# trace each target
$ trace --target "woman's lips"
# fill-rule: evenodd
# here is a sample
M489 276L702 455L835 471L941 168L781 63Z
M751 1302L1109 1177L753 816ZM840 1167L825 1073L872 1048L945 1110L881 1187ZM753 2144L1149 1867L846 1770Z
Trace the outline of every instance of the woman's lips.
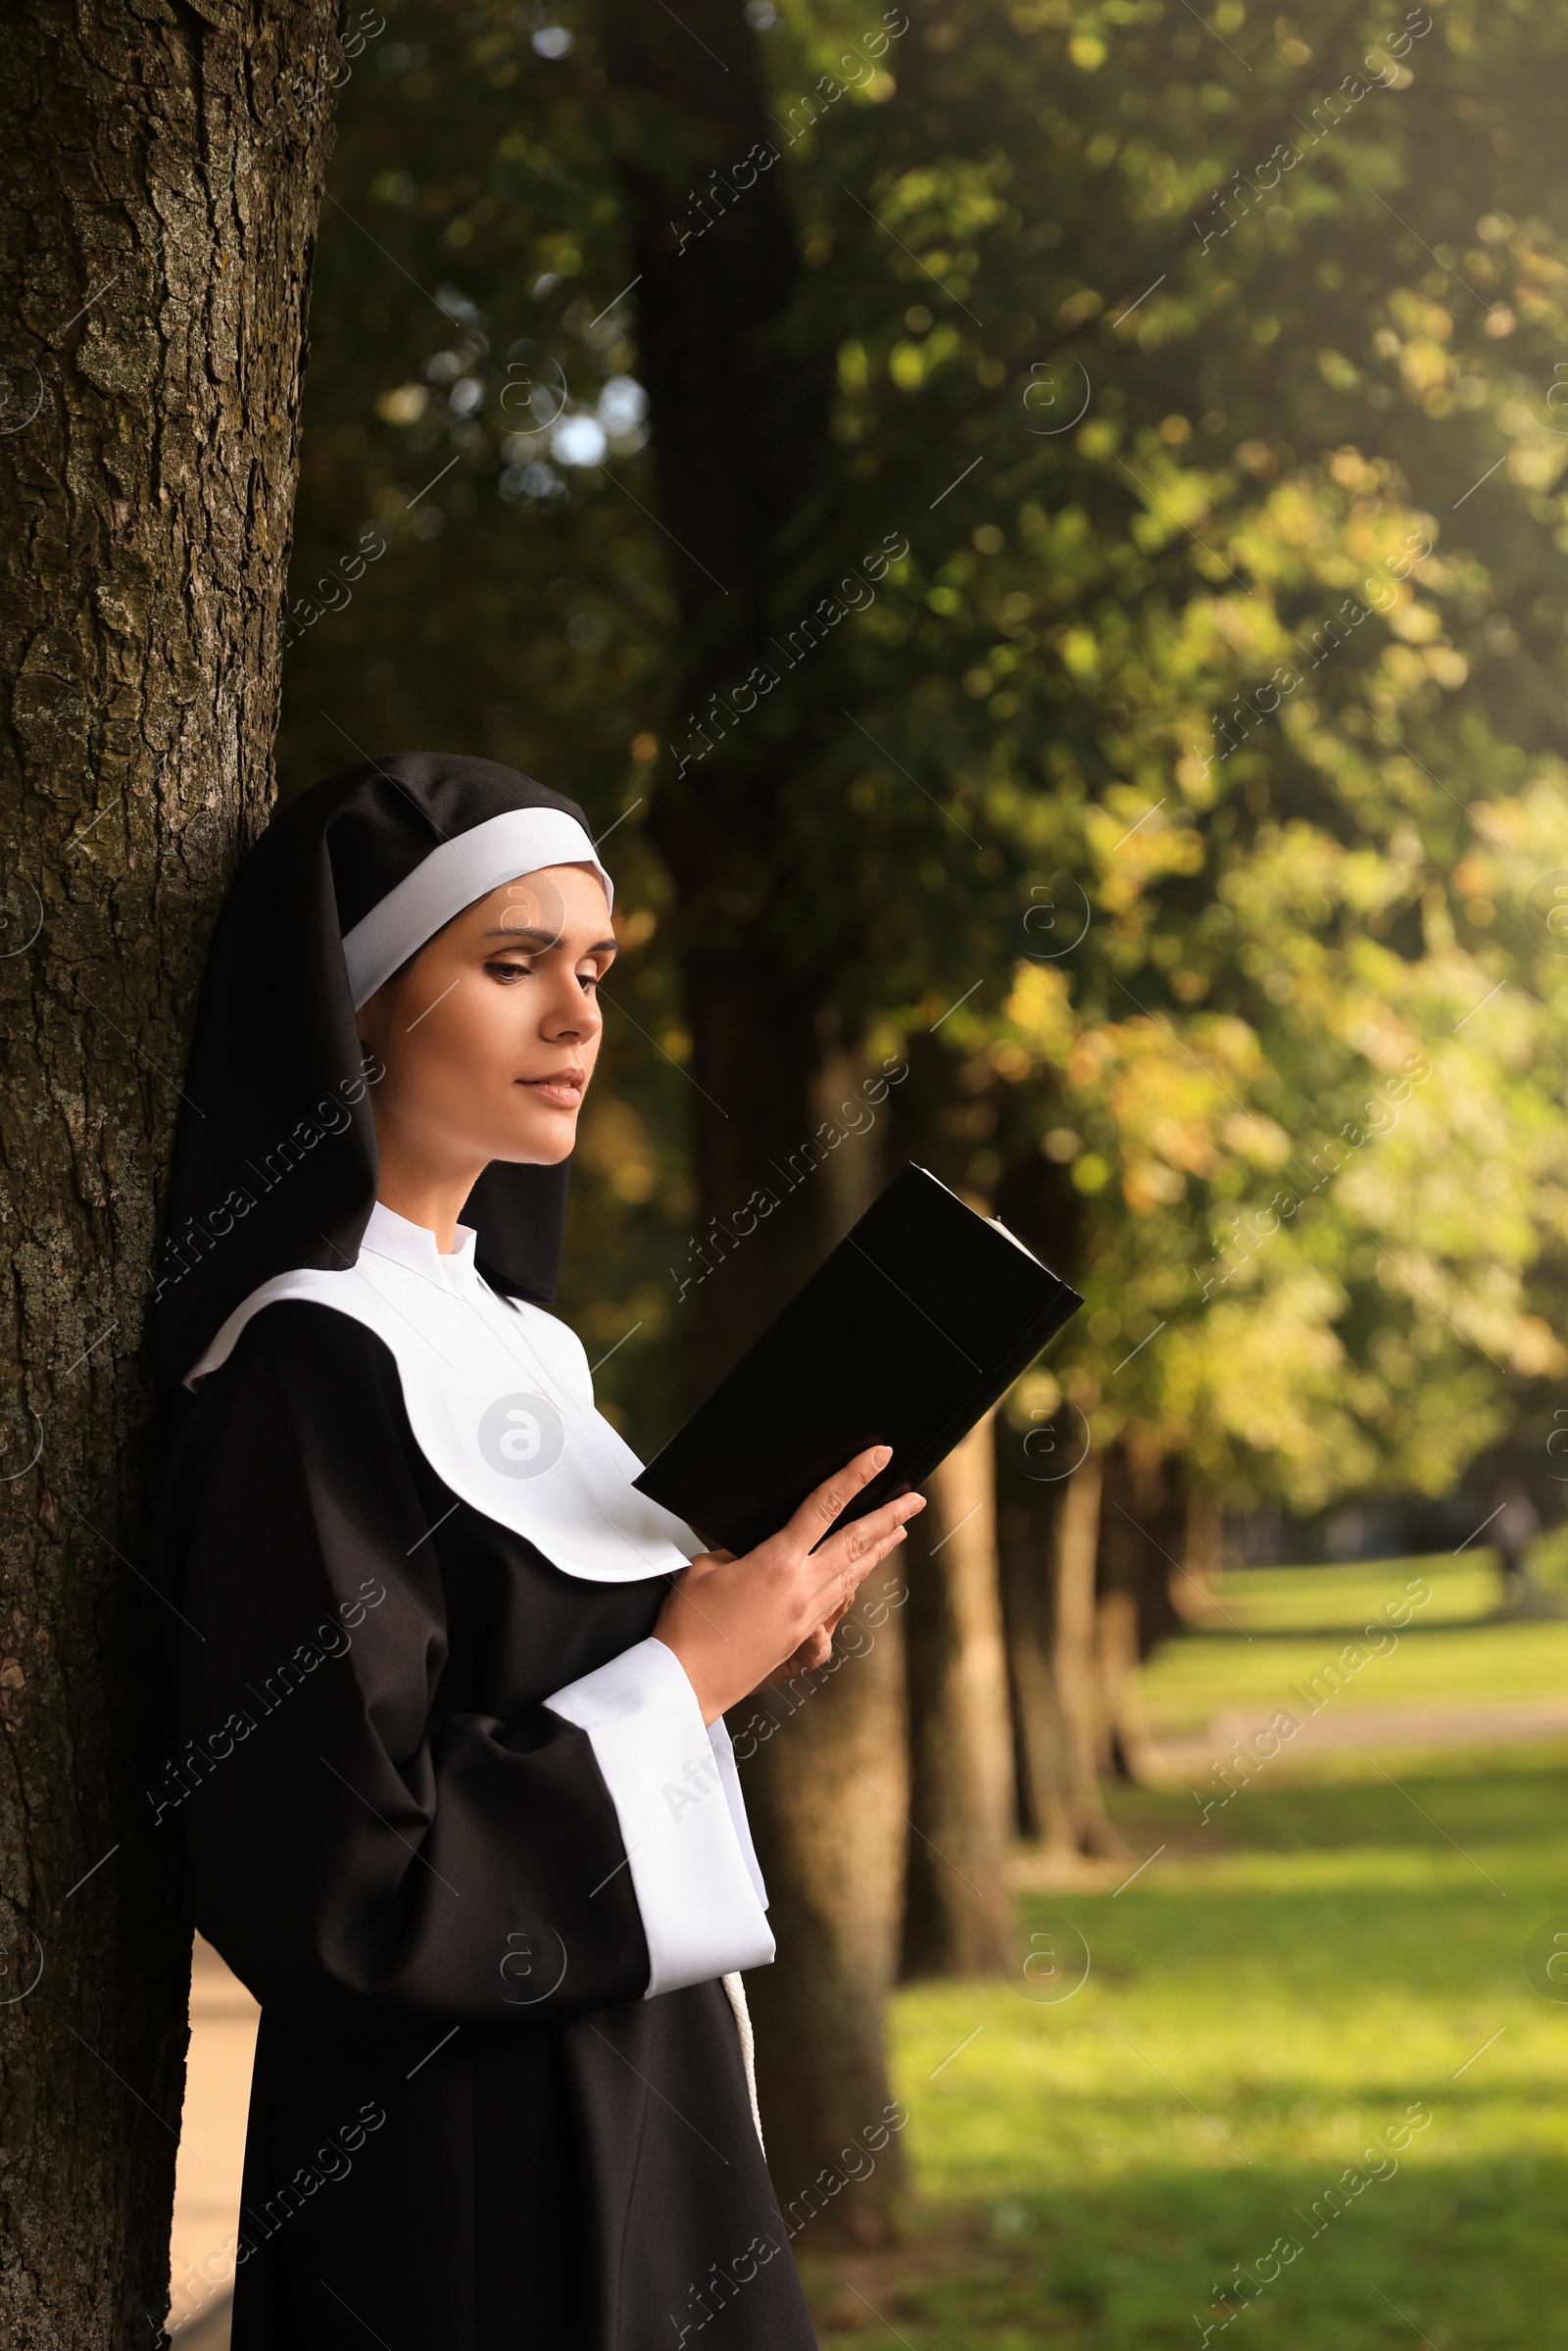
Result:
M579 1076L546 1078L521 1082L542 1098L564 1107L575 1109L580 1105L583 1081Z

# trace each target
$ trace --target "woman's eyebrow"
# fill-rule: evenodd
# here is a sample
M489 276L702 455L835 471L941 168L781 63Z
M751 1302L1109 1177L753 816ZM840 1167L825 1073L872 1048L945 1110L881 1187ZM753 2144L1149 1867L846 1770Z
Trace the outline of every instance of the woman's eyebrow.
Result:
M562 933L541 927L507 924L488 930L483 936L488 939L501 938L519 943L535 944L543 948L552 948L561 943ZM618 947L616 939L612 935L581 949L582 954L616 954Z

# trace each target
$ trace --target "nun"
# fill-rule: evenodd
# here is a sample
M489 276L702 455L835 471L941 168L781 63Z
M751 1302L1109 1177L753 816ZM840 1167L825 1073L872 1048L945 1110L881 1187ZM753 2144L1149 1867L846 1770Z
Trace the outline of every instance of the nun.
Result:
M901 1538L921 1497L906 1494L829 1537L825 1531L886 1456L865 1451L754 1552L736 1560L632 1488L639 1458L597 1409L583 1345L554 1314L575 1125L603 1034L599 991L615 954L611 882L574 803L496 762L417 753L366 761L275 814L242 868L217 928L197 1015L156 1292L155 1351L172 1403L156 1547L178 1628L178 1751L149 1794L156 1818L181 1824L193 1920L262 2005L234 2258L233 2351L516 2351L811 2350L813 2337L764 2157L742 1972L771 1963L775 1947L723 1712L779 1671L821 1662L860 1581Z

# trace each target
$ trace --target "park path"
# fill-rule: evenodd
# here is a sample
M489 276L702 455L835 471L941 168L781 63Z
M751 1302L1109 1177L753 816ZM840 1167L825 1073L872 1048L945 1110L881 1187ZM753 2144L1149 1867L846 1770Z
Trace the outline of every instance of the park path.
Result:
M1373 1707L1337 1707L1332 1700L1310 1715L1302 1701L1290 1697L1226 1708L1215 1714L1201 1739L1152 1739L1148 1745L1151 1771L1158 1781L1179 1780L1195 1773L1206 1775L1211 1761L1228 1757L1238 1742L1245 1748L1274 1720L1278 1703L1297 1715L1299 1728L1278 1745L1279 1756L1396 1747L1483 1747L1568 1736L1568 1694L1465 1702L1418 1700Z
M187 2085L178 2156L172 2250L172 2335L181 2351L227 2351L229 2284L239 2214L242 2157L259 2006L215 1950L198 1935L193 1951Z

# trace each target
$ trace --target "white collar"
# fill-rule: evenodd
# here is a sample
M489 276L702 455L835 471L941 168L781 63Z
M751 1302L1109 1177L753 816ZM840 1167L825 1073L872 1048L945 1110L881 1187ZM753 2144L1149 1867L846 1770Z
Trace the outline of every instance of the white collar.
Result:
M266 1282L232 1313L185 1380L188 1387L220 1367L253 1315L274 1300L305 1299L344 1312L379 1337L395 1358L411 1429L421 1452L447 1487L480 1512L532 1542L564 1573L592 1582L620 1583L677 1571L704 1546L695 1531L630 1485L643 1463L596 1407L586 1352L567 1325L536 1304L499 1297L476 1271L473 1230L460 1226L458 1249L441 1253L433 1233L376 1202L356 1264L338 1272L299 1269Z
M460 1223L457 1227L458 1244L454 1252L441 1252L431 1229L408 1219L376 1200L360 1248L428 1279L438 1279L462 1297L473 1298L484 1286L475 1262L476 1231Z

